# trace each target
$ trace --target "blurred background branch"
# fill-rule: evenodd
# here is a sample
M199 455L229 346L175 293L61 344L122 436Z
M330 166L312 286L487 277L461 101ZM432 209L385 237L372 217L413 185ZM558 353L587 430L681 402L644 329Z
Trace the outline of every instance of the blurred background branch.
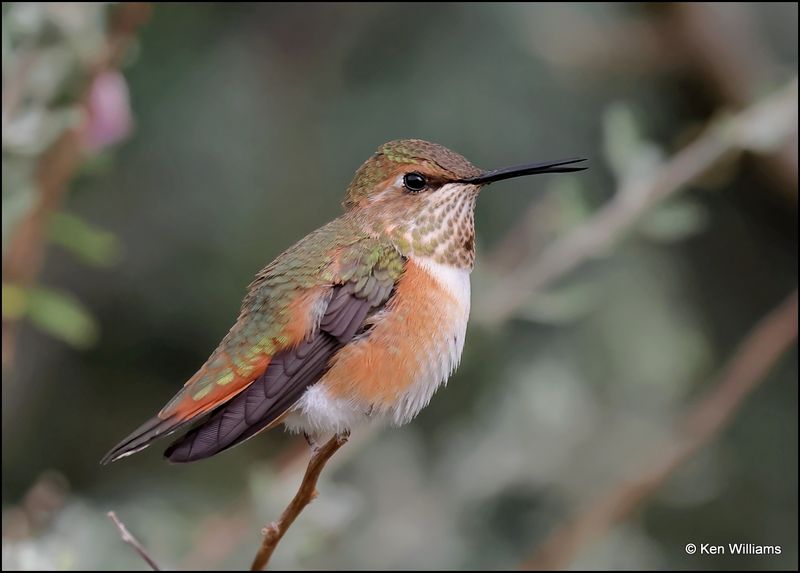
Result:
M755 28L752 7L744 3L724 6L712 3L696 3L676 2L654 4L648 8L655 11L665 46L675 46L680 49L687 64L721 106L740 110L759 99L759 91L775 74L775 60L764 39ZM794 135L769 152L756 154L756 158L765 174L773 183L771 187L781 193L790 201L797 202L798 168L797 126L795 121Z
M495 285L489 287L476 301L474 312L476 321L492 326L505 322L534 295L587 260L602 256L652 208L673 194L685 190L690 183L702 176L730 154L745 151L768 153L784 147L793 134L796 140L798 113L798 85L796 78L775 94L732 117L722 117L715 121L693 142L677 153L662 165L653 165L647 173L625 177L613 198L587 221L540 253L536 252L519 264L516 270L505 274Z
M526 570L553 570L566 568L583 547L629 516L693 456L715 438L727 425L749 395L758 388L774 365L797 340L798 294L796 290L760 321L742 342L709 391L688 408L671 441L652 449L659 452L655 460L639 471L616 484L610 491L551 534L537 549L533 557L520 567Z
M148 3L93 4L17 3L4 8L3 21L4 52L3 63L3 286L2 358L4 372L10 367L14 359L18 324L25 316L40 317L39 324L68 340L80 345L93 339L93 322L88 318L82 319L86 326L76 331L52 322L54 311L36 314L37 290L33 288L42 265L52 217L61 206L68 184L90 154L123 138L130 128L126 85L117 71L140 25L147 20L150 10ZM73 298L50 294L51 307L66 308L68 324L74 315L85 317L85 311Z
M764 34L759 29L754 6L747 3L724 4L703 2L652 2L642 6L642 11L611 20L592 18L590 13L573 6L560 11L553 20L541 19L531 39L538 53L556 66L591 74L635 73L647 77L655 74L686 75L693 79L687 87L699 86L713 106L737 110L745 107L757 100L764 85L768 85L779 72L779 66ZM764 174L773 183L772 187L793 202L797 202L797 149L795 136L770 153L757 155L757 159ZM559 33L564 29L573 30L572 34Z

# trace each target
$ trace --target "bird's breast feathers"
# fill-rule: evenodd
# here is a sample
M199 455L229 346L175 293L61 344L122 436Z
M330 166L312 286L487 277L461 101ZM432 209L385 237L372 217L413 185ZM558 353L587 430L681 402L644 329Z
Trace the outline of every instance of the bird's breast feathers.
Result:
M332 359L330 368L320 381L308 389L283 421L289 429L320 434L348 429L370 418L386 418L398 426L409 421L428 404L436 389L447 380L459 362L463 348L470 306L470 287L469 270L441 264L430 259L411 256L388 304L372 318L369 330L339 351Z

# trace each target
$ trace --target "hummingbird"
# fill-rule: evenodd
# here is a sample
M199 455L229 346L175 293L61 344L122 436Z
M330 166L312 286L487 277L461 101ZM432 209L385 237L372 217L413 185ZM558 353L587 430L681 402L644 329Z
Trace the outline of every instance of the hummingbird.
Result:
M527 175L581 171L582 157L482 171L460 155L440 145L415 138L386 142L357 170L346 192L342 215L294 244L256 275L242 303L238 319L207 360L162 409L113 448L102 460L105 464L140 451L161 437L188 430L165 450L167 460L178 463L202 460L239 444L261 432L282 424L289 430L311 437L347 432L368 420L383 419L399 427L415 418L455 370L462 354L470 309L470 275L475 263L474 209L479 192L490 183Z

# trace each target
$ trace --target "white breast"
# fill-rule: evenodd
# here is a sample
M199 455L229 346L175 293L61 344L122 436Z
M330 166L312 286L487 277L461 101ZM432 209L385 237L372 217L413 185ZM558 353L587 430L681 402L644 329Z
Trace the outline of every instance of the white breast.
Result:
M447 330L438 339L438 344L428 349L425 372L391 411L392 422L396 425L405 424L415 417L430 401L438 387L446 384L450 376L459 364L463 350L470 308L470 270L444 265L426 257L413 257L411 258L453 296L456 301L455 320L448 321ZM444 325L431 325L432 328L442 329Z
M441 264L429 258L412 256L412 259L423 268L436 280L455 297L463 309L465 315L465 319L468 318L470 307L470 270ZM466 329L466 324L464 324L464 332Z

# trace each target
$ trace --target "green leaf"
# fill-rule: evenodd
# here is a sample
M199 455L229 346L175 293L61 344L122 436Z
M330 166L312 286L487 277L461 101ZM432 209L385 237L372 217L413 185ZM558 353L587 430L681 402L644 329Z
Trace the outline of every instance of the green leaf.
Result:
M635 155L642 141L642 136L640 132L636 118L630 107L622 103L615 103L608 107L603 115L604 137L604 149L606 157L615 174L619 177L625 174L630 158Z
M83 304L70 294L56 290L40 287L26 289L17 285L2 283L2 313L4 319L17 320L26 318L43 331L77 348L86 348L94 344L98 337L99 329L95 320Z
M93 226L71 214L61 212L53 215L51 219L50 232L50 237L53 243L57 244L68 250L88 265L100 267L109 267L120 261L122 250L119 240L111 233Z
M639 222L638 229L644 236L652 240L664 243L674 243L685 239L701 232L707 227L708 219L707 210L699 202L688 199L678 199L665 204L647 215Z
M77 348L86 348L92 346L98 338L99 328L94 318L82 303L70 294L55 290L38 287L30 290L28 309L28 316L31 322L47 333Z
M603 116L604 138L604 153L612 171L620 182L643 176L649 176L652 172L663 160L664 152L659 146L647 139L640 128L640 123L631 107L623 103L617 103L608 107Z
M2 316L4 320L18 320L24 316L26 312L28 299L27 293L24 288L12 284L2 283Z

